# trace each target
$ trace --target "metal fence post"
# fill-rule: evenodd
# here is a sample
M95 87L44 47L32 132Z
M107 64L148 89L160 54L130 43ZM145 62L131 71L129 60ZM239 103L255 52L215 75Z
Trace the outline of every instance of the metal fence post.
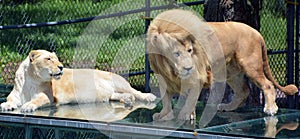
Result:
M299 22L300 18L300 0L298 0L298 2L296 10L296 47L295 64L295 84L298 88L299 86L299 71L300 73L299 66L300 66L299 63L299 51L300 53L299 49L300 41L299 43L300 35L300 20ZM295 107L298 108L299 106L299 94L297 93L295 97L296 97L295 100L296 100Z
M294 19L295 9L295 5L288 2L287 3L287 46L288 44L287 49L286 59L287 63L287 84L292 84L294 80L294 41L294 24L295 20ZM295 102L294 96L288 96L288 107L290 108L294 108L295 106L294 100Z
M151 91L150 88L150 69L151 71L148 57L147 46L147 40L145 43L145 53L146 51L145 56L145 92L149 92ZM150 7L151 5L150 0L145 0L145 4L146 10L145 15L146 17L150 17ZM147 33L148 26L150 25L150 20L145 20L145 33Z
M33 130L30 126L29 124L24 124L25 126L25 137L23 138L27 139L31 139L32 137L32 130Z

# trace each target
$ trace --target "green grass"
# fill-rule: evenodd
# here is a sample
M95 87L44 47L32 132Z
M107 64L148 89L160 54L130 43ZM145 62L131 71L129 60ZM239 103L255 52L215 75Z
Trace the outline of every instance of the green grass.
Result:
M135 40L134 37L144 34L145 30L145 24L144 20L137 18L141 14L136 14L131 17L117 17L118 20L111 21L108 19L89 22L47 27L33 28L25 29L1 30L0 58L0 83L12 83L7 81L8 75L12 78L17 67L13 63L17 63L23 60L32 49L44 49L56 52L60 59L66 67L83 67L90 64L94 68L122 73L124 72L117 69L111 66L112 62L120 63L124 60L129 59L137 54L124 51L123 47L133 48L137 49L144 50L144 40ZM0 4L2 15L6 15L0 21L0 25L12 25L30 23L37 23L49 21L60 21L64 20L95 16L101 14L122 11L138 7L135 3L124 5L118 8L112 8L112 6L118 3L118 0L92 0L88 1L84 0L46 0L26 2L19 4L12 4L6 0ZM263 9L261 19L261 31L266 41L268 49L277 50L281 50L286 48L286 20L273 14L270 10ZM284 55L270 56L271 68L275 76L280 82L285 83L285 78L281 76L285 74ZM139 56L130 66L130 71L140 71L144 69L144 56ZM132 85L144 85L144 76L136 76L129 79ZM203 16L203 5L199 6L192 6L191 8ZM79 57L75 57L80 44L85 51L81 52ZM117 53L124 55L124 59L114 59ZM98 54L95 57L89 56L90 52ZM194 0L182 0L178 2L189 2ZM80 63L80 62L95 60L89 63ZM152 17L159 12L152 12ZM92 25L96 26L93 28L88 28ZM116 30L111 29L117 26ZM91 51L87 50L91 47ZM280 65L275 61L279 61ZM120 65L120 69L124 68ZM158 5L156 2L154 5Z
M101 46L95 46L95 51L93 51L99 55L95 57L96 61L93 68L108 70L115 55L120 47L127 43L128 39L140 34L144 34L144 22L142 19L136 20L127 21L116 30L108 30L113 26L110 22L105 25L100 25L103 29L98 32L92 29L93 33L82 34L86 32L87 28L92 22L79 23L73 24L47 27L11 30L5 30L1 31L1 43L0 45L1 67L0 71L4 74L15 74L13 73L3 73L7 68L15 70L15 68L7 65L21 61L26 57L30 50L35 49L44 49L56 52L58 56L66 67L72 66L77 62L81 60L86 60L87 54L82 55L83 59L78 59L74 58L74 54L78 49L80 43L86 43L83 45L96 45L100 40L99 36L107 36L107 37ZM100 2L90 1L69 1L61 0L47 1L45 0L41 2L18 4L11 4L8 2L0 5L6 16L0 21L1 25L14 25L28 23L37 23L49 21L59 21L69 19L75 19L96 16L103 12L112 12L105 10L118 3L118 1L105 0ZM0 79L0 83L6 82L4 76ZM79 67L83 65L75 65Z

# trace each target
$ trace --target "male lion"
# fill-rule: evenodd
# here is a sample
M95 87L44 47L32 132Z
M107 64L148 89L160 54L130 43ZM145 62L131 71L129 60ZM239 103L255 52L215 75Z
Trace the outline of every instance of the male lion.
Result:
M149 27L147 36L148 44L149 59L151 67L158 76L163 107L161 112L153 115L153 120L169 120L174 117L171 104L171 100L174 93L179 93L186 96L186 100L181 109L178 115L178 119L188 120L195 118L194 112L196 103L202 87L209 86L212 81L212 70L211 66L213 63L218 72L223 68L227 73L227 82L234 92L234 99L228 104L218 104L218 110L230 111L239 107L242 102L246 99L249 94L249 89L243 75L248 77L259 87L263 90L265 98L264 112L271 115L275 114L278 108L275 102L276 95L273 84L287 95L292 95L299 91L295 85L289 85L285 87L280 86L274 79L272 75L268 64L266 46L263 38L259 32L245 24L234 22L215 22L207 23L210 29L204 29L204 23L192 12L184 10L175 9L166 11L158 15L152 22ZM206 42L202 42L198 41L214 41L206 39L205 35L210 34L215 34L222 48L223 52L212 56L207 53L207 49L212 49L212 45L204 47L202 46L210 43ZM220 57L221 54L224 60L224 65L219 65L211 58Z
M38 108L48 104L57 104L78 103L101 102L105 102L111 100L119 100L129 104L135 101L135 98L144 101L153 101L157 98L153 94L147 93L142 93L134 89L130 85L125 79L118 75L113 73L98 70L86 69L71 69L63 68L63 66L58 59L55 53L52 53L45 50L32 50L29 55L21 64L16 73L14 88L7 98L7 102L1 103L1 109L5 111L15 109L21 106L21 111L26 112L34 111Z

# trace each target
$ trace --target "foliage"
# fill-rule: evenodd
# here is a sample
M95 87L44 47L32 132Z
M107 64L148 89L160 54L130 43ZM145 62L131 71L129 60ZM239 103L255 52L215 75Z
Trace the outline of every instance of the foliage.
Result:
M7 66L10 63L17 63L24 59L31 49L44 49L52 51L55 51L60 59L66 67L71 67L79 63L80 66L83 66L81 62L74 58L75 51L73 49L77 47L79 39L86 42L102 38L96 38L92 35L84 35L85 38L81 38L85 30L85 28L89 26L90 22L84 22L80 23L45 27L21 29L1 30L0 45L0 69L2 77L0 79L0 83L7 83L7 82L3 75L10 74L13 76L14 72L10 73L5 73ZM4 16L0 20L0 25L12 25L58 21L83 18L95 16L116 4L123 1L115 0L95 0L91 1L79 0L48 0L36 1L26 0L22 2L18 0L8 1L10 0L5 0L0 3L1 10L0 14ZM107 32L112 32L99 49L98 54L92 68L104 70L112 71L111 66L113 60L116 54L122 46L126 45L129 40L136 36L144 34L145 30L145 21L141 19L126 22L116 30L110 30L112 25L110 24L107 25ZM281 18L270 9L267 7L271 7L275 5L268 5L264 3L265 7L263 7L261 17L261 31L266 41L269 50L282 50L286 48L286 33L285 28L286 22L285 18ZM286 80L281 76L286 74L284 65L285 57L280 55L270 57L271 68L276 78L279 78L280 82L284 82ZM144 58L140 56L131 66L130 71L140 71L144 69ZM129 79L135 86L144 85L144 76L137 76ZM203 15L203 5L191 6L192 9ZM181 0L177 2L190 2L194 0ZM283 67L277 68L278 64L278 60ZM116 9L116 12L121 10L123 9ZM100 33L105 34L105 32L98 32ZM140 48L144 47L142 44Z

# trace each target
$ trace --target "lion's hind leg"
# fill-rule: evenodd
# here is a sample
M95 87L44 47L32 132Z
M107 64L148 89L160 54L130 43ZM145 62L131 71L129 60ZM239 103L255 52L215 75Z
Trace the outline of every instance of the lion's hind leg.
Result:
M152 102L156 100L156 96L151 93L143 93L134 89L135 88L130 89L132 90L131 93L139 100L143 101Z
M156 97L156 96L151 93L143 93L134 89L135 88L132 88L130 84L122 77L118 75L114 75L113 77L114 87L116 92L121 93L128 93L132 95L138 100L150 102L155 101Z
M265 97L265 101L264 112L268 114L273 115L277 113L278 109L278 107L275 101L276 99L276 95L274 87L271 81L270 81L265 78L261 79L260 79L256 82L260 85L259 86L263 91Z
M278 110L278 106L277 106L275 101L276 99L276 95L273 83L267 79L264 73L263 65L257 63L263 63L263 61L255 61L255 63L252 62L254 61L248 61L244 60L246 61L241 61L240 64L251 81L255 83L261 90L262 88L265 97L265 101L264 112L270 115L272 115L276 114ZM258 55L252 55L253 60L254 59L260 59L254 57L261 57ZM247 58L250 59L252 59L251 58Z
M135 99L133 95L129 93L121 93L115 92L111 95L110 100L119 101L126 104L126 105L131 106L132 106L132 103L135 102Z
M242 105L245 100L246 100L250 93L249 88L244 77L244 75L243 73L239 73L238 75L232 77L228 80L227 81L228 85L233 89L234 94L233 99L230 103L226 104L222 104L224 103L218 105L218 110L221 111L231 111L236 109L241 105Z

